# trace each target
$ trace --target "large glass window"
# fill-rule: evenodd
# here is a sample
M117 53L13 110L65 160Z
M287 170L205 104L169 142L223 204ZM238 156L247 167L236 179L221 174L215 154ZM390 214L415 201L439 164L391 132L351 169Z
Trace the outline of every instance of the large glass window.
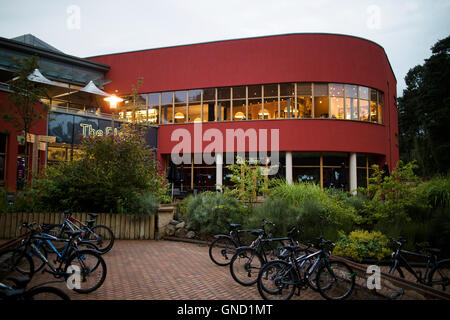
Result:
M306 118L343 119L364 121L376 123L383 123L383 92L367 87L348 84L330 83L284 83L280 84L273 84L212 88L145 94L139 96L147 100L147 104L133 112L122 112L123 117L131 121L158 123L158 115L161 119L160 123L178 123L208 121L237 121L241 120Z
M311 118L312 116L312 84L310 83L297 83L297 104L296 109L298 118Z
M369 121L369 101L367 100L359 99L359 120L364 121Z
M344 119L344 98L336 97L331 97L330 100L330 118L335 119Z
M333 83L329 85L330 95L330 118L335 119L344 119L344 94L345 88L344 84L337 84Z
M383 110L384 98L384 94L381 92L379 92L378 95L378 123L383 124Z
M293 172L293 181L300 182L313 182L320 185L320 153L316 152L293 152L292 156Z
M314 118L328 118L329 116L329 112L328 114L329 109L328 88L328 84L320 83L315 83L314 86Z
M164 124L171 123L173 123L173 92L163 92L161 95L161 115Z
M217 121L230 121L231 119L231 89L232 88L229 87L225 88L218 88L218 92L217 113L217 118L216 116Z
M373 122L377 123L378 122L377 113L378 106L377 103L378 100L377 95L377 90L371 89L370 90L370 121Z
M211 121L215 121L215 110L216 96L216 92L215 88L208 88L203 90L203 120L204 122Z
M262 106L262 98L261 100L262 92L262 86L260 85L256 85L254 86L248 86L248 119L251 120L263 119Z
M244 99L240 99L242 100L233 100L233 111L234 115L233 116L233 120L237 121L242 120L246 120L246 100Z
M288 118L293 118L295 113L295 105L294 101L295 93L295 84L291 83L284 83L280 84L280 111L281 117L279 118L290 119Z

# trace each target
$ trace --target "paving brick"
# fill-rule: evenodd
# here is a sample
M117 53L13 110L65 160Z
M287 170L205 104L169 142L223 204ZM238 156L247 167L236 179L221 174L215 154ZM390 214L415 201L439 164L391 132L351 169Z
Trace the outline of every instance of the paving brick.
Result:
M103 285L94 292L87 294L78 294L68 289L64 283L51 284L64 290L74 300L229 300L261 300L256 285L251 287L244 287L235 282L231 276L228 267L221 267L216 265L210 260L207 246L189 243L166 241L127 240L117 240L112 250L103 256L107 264L107 276ZM309 289L301 292L300 298L294 295L293 300L299 299L303 300L322 299L322 297L317 293ZM53 276L47 273L34 275L31 286L46 281L54 280Z

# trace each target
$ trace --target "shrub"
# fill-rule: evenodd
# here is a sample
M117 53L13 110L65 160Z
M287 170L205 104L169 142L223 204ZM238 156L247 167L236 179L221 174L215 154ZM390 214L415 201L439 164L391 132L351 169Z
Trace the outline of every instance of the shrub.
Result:
M225 193L207 191L195 196L190 197L185 200L186 216L186 221L190 224L191 228L203 234L209 234L228 233L230 223L238 223L242 224L246 218L246 208L236 199Z
M31 198L33 203L32 211L62 211L71 207L74 211L89 212L103 212L135 214L139 216L153 212L155 204L162 200L165 202L168 195L168 189L164 183L165 178L159 175L154 151L148 148L142 133L130 127L125 126L119 129L119 134L84 138L81 144L82 156L80 160L57 164L46 169L43 176L35 181L33 188L26 191Z
M279 182L274 188L269 191L270 197L264 204L255 209L254 217L251 217L249 222L256 228L261 218L264 218L277 224L273 231L274 235L279 236L286 236L286 232L294 225L300 230L299 240L315 240L316 237L323 236L333 240L337 239L338 234L337 230L341 230L350 231L353 225L354 213L352 208L344 208L342 200L331 197L317 185L310 183L301 183L287 184L284 182Z
M392 252L388 247L388 238L380 232L376 231L371 232L364 230L356 230L347 235L343 233L341 233L332 254L345 257L348 257L360 262L364 259L374 258L380 260L388 256Z
M137 218L145 217L151 215L156 214L159 207L159 202L157 197L151 193L145 193L141 194L134 194L134 199L128 199L127 204L128 202L128 207L122 211L119 204L119 213L125 212L131 212L134 217Z
M360 192L364 193L370 200L366 202L360 212L360 222L370 227L379 222L394 223L407 223L411 221L410 213L419 210L427 209L426 199L418 187L420 180L413 172L417 167L414 162L404 164L400 160L397 166L392 172L391 176L383 178L383 172L375 165L371 168L375 171L369 181L369 185L367 189L359 189Z

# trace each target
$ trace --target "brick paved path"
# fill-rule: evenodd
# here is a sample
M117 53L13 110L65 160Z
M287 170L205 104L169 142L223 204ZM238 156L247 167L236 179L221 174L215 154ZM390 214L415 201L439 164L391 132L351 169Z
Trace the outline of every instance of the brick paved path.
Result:
M155 300L219 300L248 300L261 299L256 286L244 287L235 282L230 275L229 268L215 265L209 258L207 246L181 242L161 241L130 241L120 240L115 242L113 249L104 256L107 266L107 276L103 285L95 291L89 294L78 294L66 288L64 283L50 284L62 289L70 295L73 300L85 299L90 300L138 300L142 299ZM322 299L320 295L310 289L301 292L300 297L294 295L293 299ZM54 279L52 275L38 273L33 277L32 285L38 283Z

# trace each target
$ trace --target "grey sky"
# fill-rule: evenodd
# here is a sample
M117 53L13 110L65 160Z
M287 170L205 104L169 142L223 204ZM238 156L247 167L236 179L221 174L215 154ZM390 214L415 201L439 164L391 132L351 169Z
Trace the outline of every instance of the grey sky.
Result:
M288 33L307 32L322 32L354 35L374 41L384 47L395 73L398 83L398 93L400 97L405 86L404 77L410 68L420 63L431 54L430 47L438 40L447 37L450 33L450 0L406 1L345 1L311 0L307 1L291 0L228 0L224 1L204 0L177 1L161 0L147 0L110 1L96 0L84 1L70 0L48 1L0 0L0 36L10 38L29 33L34 35L66 53L82 57L118 52L228 39ZM78 8L80 13L78 20L77 12Z

